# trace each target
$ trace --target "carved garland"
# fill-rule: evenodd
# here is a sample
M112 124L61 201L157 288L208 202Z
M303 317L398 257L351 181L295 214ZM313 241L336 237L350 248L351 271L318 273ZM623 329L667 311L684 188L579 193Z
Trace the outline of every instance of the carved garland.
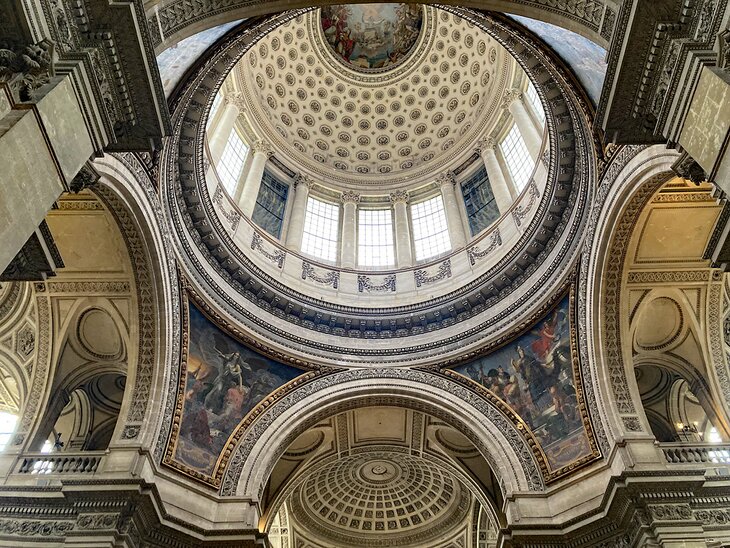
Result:
M302 268L301 279L304 280L310 279L325 285L331 285L334 289L338 289L340 278L340 271L328 271L323 275L318 275L315 271L313 266L308 262L304 261L302 264Z
M436 273L430 276L427 271L421 269L414 271L414 277L417 289L421 287L421 286L437 282L441 280L450 278L452 274L451 267L451 260L447 259L440 264Z
M467 249L467 253L471 266L475 265L477 260L484 258L493 252L497 247L501 246L502 242L501 236L498 226L491 235L488 246L483 250L479 250L478 246L474 246Z
M250 246L252 250L258 251L262 256L276 264L279 269L283 268L284 261L286 257L286 252L280 249L275 249L273 253L266 251L263 246L263 238L258 232L254 231L253 234L251 244Z
M363 291L372 292L380 292L387 291L396 292L396 274L384 276L382 283L378 284L374 284L369 276L363 275L358 275L358 292L362 293Z

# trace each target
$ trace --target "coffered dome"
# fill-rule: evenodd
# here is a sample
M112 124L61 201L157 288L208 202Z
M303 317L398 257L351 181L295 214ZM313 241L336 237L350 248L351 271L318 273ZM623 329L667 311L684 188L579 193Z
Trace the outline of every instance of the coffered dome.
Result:
M444 534L449 528L461 523L469 509L471 496L466 488L452 475L443 471L439 466L421 457L382 449L342 458L310 475L293 492L291 508L301 525L319 537L329 540L338 546L411 546L427 544L430 536Z
M347 61L333 48L328 17L337 17L319 10L308 12L268 33L240 62L235 76L255 132L266 137L293 169L303 171L323 181L356 187L410 185L438 169L448 169L472 154L476 142L496 120L502 93L517 64L492 37L459 17L433 7L387 4L396 8L377 10L381 31L371 29L373 60L357 49ZM349 33L348 23L360 37L355 46L368 45L362 25L373 27L373 15L364 15L362 6L346 6L357 11L361 22L339 23ZM409 49L406 37L403 59L377 60L399 40L397 32L413 32L418 28ZM385 16L397 9L422 15L422 20L408 24L388 21Z

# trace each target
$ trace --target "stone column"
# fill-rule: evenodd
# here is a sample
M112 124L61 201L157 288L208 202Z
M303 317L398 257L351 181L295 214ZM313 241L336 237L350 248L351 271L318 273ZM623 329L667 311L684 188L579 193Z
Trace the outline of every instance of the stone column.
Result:
M477 150L483 160L487 173L489 179L489 183L499 210L500 214L504 214L511 206L513 202L513 190L511 185L507 180L496 156L497 141L491 137L487 137L478 143Z
M445 210L452 249L457 249L465 246L466 240L464 225L461 219L455 191L456 184L452 171L441 175L437 180L440 188Z
M244 183L239 202L240 207L244 215L251 217L254 209L266 163L273 154L273 150L270 144L265 141L257 141L252 148L253 158L251 166Z
M357 247L356 234L357 205L360 199L360 195L351 191L344 191L341 196L341 200L343 204L343 217L341 238L341 242L340 264L342 268L355 268L356 262L356 251Z
M407 205L409 197L407 192L403 190L399 190L390 194L390 200L393 206L394 214L395 233L396 255L396 263L398 268L410 267L413 263L410 228L408 220Z
M296 178L292 187L294 191L294 195L287 231L286 244L288 248L294 251L300 251L308 197L310 189L313 185L313 181L305 175L299 174Z
M223 96L223 104L220 108L221 111L215 123L209 128L208 146L211 156L210 161L217 165L223 154L231 132L240 113L239 108L234 100L227 96Z
M537 162L542 142L542 137L525 106L523 102L523 93L516 89L512 89L505 94L503 102L503 106L509 110L521 134L530 155L533 160Z

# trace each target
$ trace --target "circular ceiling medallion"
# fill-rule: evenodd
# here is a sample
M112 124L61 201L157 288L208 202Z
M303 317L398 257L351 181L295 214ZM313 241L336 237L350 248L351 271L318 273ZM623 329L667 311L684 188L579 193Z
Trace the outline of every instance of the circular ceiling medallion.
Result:
M417 4L385 3L383 4L358 4L325 6L321 10L321 26L326 41L337 59L356 71L365 72L379 72L389 70L401 64L410 54L418 40L423 24L423 7Z

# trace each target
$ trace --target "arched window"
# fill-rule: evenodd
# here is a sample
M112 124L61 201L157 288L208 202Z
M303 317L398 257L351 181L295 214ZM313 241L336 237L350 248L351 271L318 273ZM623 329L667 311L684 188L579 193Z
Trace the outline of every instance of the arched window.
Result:
M448 227L442 197L438 195L425 201L411 205L411 215L413 230L413 236L416 260L424 260L445 253L451 249Z
M358 213L358 265L365 267L380 267L391 266L395 263L392 213L390 209L360 209Z
M307 203L301 249L303 253L334 263L337 259L339 220L339 206L309 197Z

